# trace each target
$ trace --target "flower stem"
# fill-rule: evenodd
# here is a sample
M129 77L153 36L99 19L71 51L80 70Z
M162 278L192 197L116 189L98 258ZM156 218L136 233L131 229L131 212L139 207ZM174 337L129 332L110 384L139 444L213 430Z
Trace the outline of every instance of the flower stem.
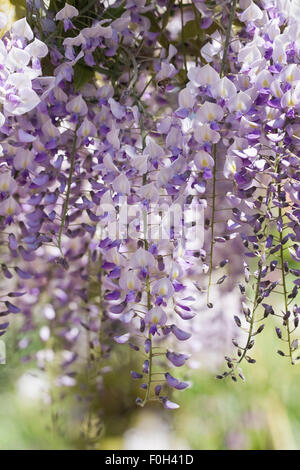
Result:
M212 206L211 223L211 232L210 255L209 274L209 278L207 292L207 305L211 307L210 298L210 290L212 282L213 259L214 251L214 235L215 215L216 207L215 209L216 185L217 174L216 165L216 155L217 147L214 143L213 150L214 167L213 172ZM226 69L226 63L228 51L231 32L237 4L237 0L233 0L232 5L229 21L228 29L227 29L223 54L220 75L222 77Z
M150 390L152 378L152 371L153 353L152 336L149 332L148 338L150 342L149 357L149 365L147 387L145 397L141 405L143 408L149 400L150 394ZM151 308L151 296L150 277L148 271L146 279L147 310L149 311ZM147 237L148 226L147 223L147 214L146 209L143 214L144 224L144 242L145 250L148 251L149 247L149 243ZM141 126L142 138L143 150L146 144L145 139L143 117L141 120ZM143 179L142 184L145 185L147 184L147 173L143 175Z
M65 222L68 210L70 196L72 180L74 170L75 162L75 158L77 141L76 130L77 132L77 127L76 127L74 140L73 143L71 156L71 160L68 179L67 186L66 198L64 203L63 210L60 227L58 235L58 247L63 256L61 245L61 240Z
M231 33L232 26L236 10L237 4L237 0L233 0L232 3L231 11L229 19L229 23L228 28L226 34L224 49L222 60L221 70L220 74L222 77L226 69L226 63L229 46L230 37Z
M184 38L184 34L183 30L184 26L183 7L182 0L180 0L180 8L181 26L181 39L183 51L184 62L184 66L186 74L188 73L187 65L186 50L185 42Z
M246 356L250 342L252 337L253 329L255 321L255 316L256 310L258 306L258 302L260 285L262 273L262 263L260 263L259 268L256 287L255 295L253 303L253 307L252 312L250 323L250 327L248 332L248 336L246 344L242 354L238 361L238 364L240 364Z
M284 300L285 316L288 311L288 295L286 283L286 275L284 267L284 259L283 236L283 228L279 232L280 253L280 257L282 284ZM288 345L289 349L289 355L292 365L293 363L292 354L291 337L289 319L288 317L285 321L286 322L287 340ZM282 209L279 205L278 210L278 214L279 220L282 220ZM279 197L281 190L281 186L278 182L277 191ZM277 173L280 174L279 161L277 167Z
M100 352L100 356L101 358L102 340L102 332L103 312L103 304L102 285L103 281L102 276L102 255L100 252L99 261L99 313L100 325L99 334Z
M286 283L286 279L284 267L284 255L282 241L283 240L282 231L280 233L280 250L281 270L282 276L283 290L284 302L285 310L285 314L287 314L288 310L287 290ZM286 321L287 339L289 350L289 354L291 361L292 365L293 363L292 355L291 336L290 331L289 318L288 318L284 321ZM281 208L279 208L279 217L281 217Z
M214 244L214 230L215 226L216 196L216 163L217 165L216 158L216 144L214 144L213 149L213 157L214 161L213 174L213 179L212 198L212 202L211 225L211 232L210 253L209 276L209 278L207 290L207 306L211 306L210 299L210 291L212 283L213 260Z
M148 379L147 386L146 394L144 399L141 405L143 408L149 399L150 395L150 390L152 379L152 370L153 354L152 335L149 333L148 339L150 340L149 361ZM151 298L150 281L149 274L147 274L146 282L147 304L147 309L150 310L151 308ZM148 241L145 237L145 249L148 250Z

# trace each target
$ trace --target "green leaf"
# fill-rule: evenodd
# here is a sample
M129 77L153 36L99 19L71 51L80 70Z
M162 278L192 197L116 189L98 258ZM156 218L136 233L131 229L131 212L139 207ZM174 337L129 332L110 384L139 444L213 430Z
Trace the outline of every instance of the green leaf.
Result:
M94 77L94 70L91 68L87 66L77 63L74 68L74 87L75 91L79 91L84 85L92 81Z
M183 27L182 32L182 36L185 41L196 37L204 33L203 32L200 28L197 20L189 20Z
M150 32L159 33L160 33L158 37L158 41L164 48L168 49L169 45L170 44L166 33L165 31L166 30L161 28L159 23L160 17L159 19L155 16L153 12L150 11L145 13L141 16L147 17L150 22Z
M141 16L147 17L150 22L150 32L161 32L161 29L159 25L158 21L153 13L153 12L150 11L145 13Z
M120 18L125 11L126 11L125 6L125 2L123 2L120 6L116 8L112 7L105 10L103 14L103 19L109 19L114 20Z
M205 31L208 36L209 36L215 32L216 30L220 30L221 29L217 22L215 20Z

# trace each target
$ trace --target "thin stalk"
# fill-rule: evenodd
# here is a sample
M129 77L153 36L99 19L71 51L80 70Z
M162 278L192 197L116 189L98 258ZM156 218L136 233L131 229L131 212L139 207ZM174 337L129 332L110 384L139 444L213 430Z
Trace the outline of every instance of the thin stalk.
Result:
M213 193L212 202L211 225L211 232L210 255L209 274L209 278L207 292L207 305L211 307L210 296L210 290L212 282L213 261L214 249L214 235L215 215L216 207L215 209L216 186L217 176L216 163L217 165L216 156L217 147L214 143L213 150L214 167L213 172ZM226 63L229 45L232 26L234 17L236 12L237 0L233 0L232 5L231 13L230 13L228 29L227 29L221 67L220 76L223 76L226 68Z
M258 276L257 280L255 296L254 299L254 303L251 317L250 324L247 341L241 357L239 359L237 364L241 363L245 356L248 350L248 347L250 343L252 336L254 326L255 322L255 313L258 306L259 291L262 272L262 265L260 265L259 268Z
M187 65L186 53L186 49L185 45L183 29L184 25L183 8L182 0L180 0L180 8L181 26L181 39L183 50L184 63L184 67L187 75L188 72Z
M150 340L149 361L149 366L148 377L146 394L144 399L141 405L143 408L149 399L150 395L150 390L152 379L153 354L152 335L149 333L148 339ZM151 308L151 298L150 281L149 274L147 274L146 283L147 302L147 306L148 312ZM149 246L148 241L146 237L147 231L147 226L145 222L147 214L144 217L144 237L145 249L148 250Z
M149 85L151 84L154 78L154 76L152 76L147 82L143 89L137 97L138 100L141 99Z
M280 256L281 270L282 282L284 301L285 310L285 314L287 314L288 310L288 295L286 283L286 274L284 268L284 255L283 240L283 236L282 229L279 233L280 249ZM286 321L287 339L289 350L289 354L291 361L292 365L293 363L292 355L291 336L289 320L289 319L288 317ZM282 218L282 209L280 206L278 209L278 215L281 220ZM278 195L280 192L280 184L278 184Z
M165 13L162 20L162 25L161 30L163 31L166 27L168 23L171 12L172 9L175 2L175 0L170 0L172 1L169 1L166 12Z
M226 34L224 49L224 51L222 59L221 72L220 74L222 77L226 69L226 63L228 52L229 45L231 32L233 22L236 11L237 4L237 0L233 0L232 3L231 14L230 12L229 23L228 28Z
M259 292L261 279L262 275L263 264L262 262L265 257L265 250L266 252L265 243L267 231L269 227L269 222L266 218L261 243L262 250L261 252L260 261L258 265L258 274L256 287L255 294L250 322L250 326L249 328L247 341L244 349L242 354L237 363L240 364L245 357L253 334L253 329L256 322L255 316L258 305ZM272 197L270 197L267 206L267 212L270 213L270 208L272 204Z
M210 253L209 274L209 278L207 292L207 305L211 307L210 298L210 290L212 283L213 260L214 240L215 217L215 213L216 209L215 205L216 203L216 163L217 165L216 158L216 143L213 148L213 156L214 162L213 173L213 177L212 200L212 205L211 222L210 227L211 225L211 234Z
M102 254L100 254L99 259L99 314L100 324L99 335L100 351L100 355L101 357L102 341L102 332L103 312L103 304L102 285L103 281L102 276Z
M149 332L148 339L150 340L149 359L149 365L147 387L145 397L141 405L143 408L149 399L150 395L150 390L152 378L153 353L152 335ZM147 306L148 312L151 308L151 293L150 280L149 273L147 273L146 282ZM145 250L148 251L149 247L147 236L147 232L148 228L147 223L147 214L146 209L143 214L144 218L144 240ZM144 128L143 116L141 119L141 124L142 144L144 150L146 143L146 138ZM142 185L147 185L147 173L143 175ZM139 104L138 98L136 103Z
M75 158L77 141L77 137L76 133L78 126L77 126L75 131L75 135L73 143L71 156L71 160L68 179L67 185L67 189L65 202L63 207L63 211L61 221L60 227L58 235L58 247L62 255L63 255L61 245L61 240L68 209L72 180L75 164Z

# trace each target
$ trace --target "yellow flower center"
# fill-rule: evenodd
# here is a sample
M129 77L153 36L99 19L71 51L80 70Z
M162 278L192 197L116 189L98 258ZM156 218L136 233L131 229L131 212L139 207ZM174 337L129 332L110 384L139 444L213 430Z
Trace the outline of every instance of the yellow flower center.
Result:
M158 292L160 296L161 295L165 295L166 293L166 289L164 286L160 288Z

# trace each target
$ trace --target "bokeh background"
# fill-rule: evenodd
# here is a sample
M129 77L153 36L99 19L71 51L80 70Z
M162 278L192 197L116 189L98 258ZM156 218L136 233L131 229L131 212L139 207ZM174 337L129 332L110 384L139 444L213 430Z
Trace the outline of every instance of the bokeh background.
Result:
M67 391L59 391L50 397L51 375L48 370L43 372L37 369L35 357L41 346L41 341L38 332L32 331L29 345L24 348L22 328L22 320L14 320L5 338L6 350L6 364L0 365L0 449L77 449L90 448L102 450L135 449L300 449L300 404L299 397L300 381L299 366L291 366L287 361L276 354L279 344L274 331L275 324L268 320L263 336L259 336L253 356L257 361L255 365L247 364L243 366L246 382L219 381L215 377L217 373L224 372L219 357L213 367L207 367L204 359L200 368L183 371L183 378L191 381L192 387L182 392L175 392L172 398L181 405L178 410L168 411L157 405L149 405L144 409L137 408L135 401L139 387L130 377L130 370L135 367L136 355L127 351L122 347L116 346L110 358L104 365L103 383L99 384L96 395L87 385L84 391L69 386ZM0 10L8 14L10 20L23 16L26 0L1 0ZM83 370L81 375L88 374L87 370Z
M202 369L185 372L184 378L191 380L193 385L190 389L174 394L173 399L181 404L180 409L170 412L159 406L149 406L144 409L136 408L135 400L138 387L129 376L129 371L134 364L135 354L125 354L122 347L116 349L109 360L111 369L107 368L103 386L94 405L96 410L103 409L100 421L91 415L89 426L92 437L88 448L105 449L292 449L300 449L300 405L299 398L300 376L298 367L290 365L276 354L278 343L275 338L274 328L270 321L265 333L258 341L255 354L256 364L248 364L243 368L247 382L218 381L215 377L215 371ZM70 387L70 393L53 397L52 405L47 401L48 387L46 374L37 370L34 362L24 362L23 353L16 346L21 337L16 324L6 337L7 353L7 365L0 365L0 449L82 449L88 447L83 437L87 424L78 411L78 400L76 388ZM39 341L33 339L29 349L33 353L39 346Z

